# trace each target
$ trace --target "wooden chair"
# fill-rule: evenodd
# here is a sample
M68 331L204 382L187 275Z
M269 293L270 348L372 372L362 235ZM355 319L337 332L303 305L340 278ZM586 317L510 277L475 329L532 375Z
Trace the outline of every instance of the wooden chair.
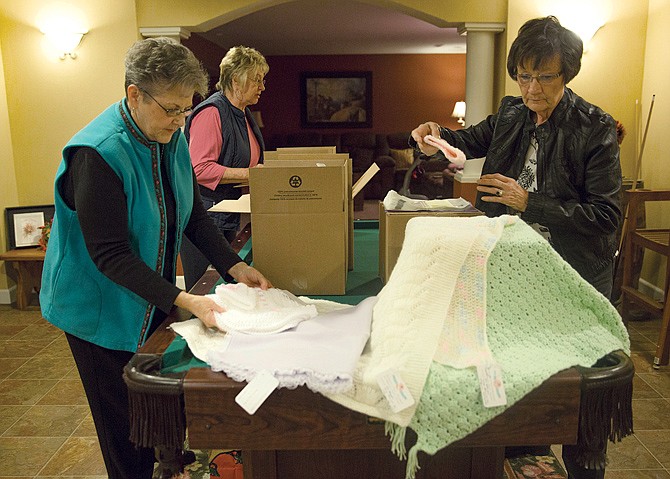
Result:
M670 353L670 299L669 295L670 275L670 229L639 228L636 221L627 221L625 226L622 291L623 298L622 305L622 312L625 319L628 315L631 302L647 310L662 315L662 323L653 365L656 368L668 365ZM664 301L660 302L638 290L634 280L633 264L636 247L650 250L666 257L666 270L663 290L664 294ZM645 202L658 201L670 201L670 190L636 190L625 192L628 197L628 218L637 218L638 208L644 208Z

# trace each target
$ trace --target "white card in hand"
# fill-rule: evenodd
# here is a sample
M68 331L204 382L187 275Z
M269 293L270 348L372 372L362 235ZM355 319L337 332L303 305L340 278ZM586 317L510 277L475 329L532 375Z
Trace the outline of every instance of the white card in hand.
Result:
M235 402L243 408L248 414L253 415L280 383L269 371L261 371L249 382L235 398Z
M507 404L505 390L502 378L502 370L498 364L491 362L487 362L482 364L477 365L477 372L484 406L488 408L492 407L501 406Z
M397 371L391 369L378 375L376 379L381 390L388 402L393 412L397 413L413 405L414 404L414 400L409 390Z

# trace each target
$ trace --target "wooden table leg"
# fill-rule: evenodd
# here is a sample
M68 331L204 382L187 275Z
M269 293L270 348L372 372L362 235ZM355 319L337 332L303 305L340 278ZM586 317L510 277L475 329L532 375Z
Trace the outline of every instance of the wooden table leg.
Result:
M41 285L41 281L43 262L39 261L16 261L11 262L17 273L17 308L23 310L27 309L30 304L30 300L33 289L39 292Z
M266 451L243 451L242 456L244 476L244 479L277 479L276 470L276 452L273 450L268 450Z
M472 462L471 477L485 479L498 479L503 475L505 447L474 447L472 450Z

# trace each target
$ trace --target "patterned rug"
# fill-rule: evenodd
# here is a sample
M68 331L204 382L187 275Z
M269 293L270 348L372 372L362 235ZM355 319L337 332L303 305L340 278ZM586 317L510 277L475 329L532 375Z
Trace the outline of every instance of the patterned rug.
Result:
M243 479L242 459L240 451L230 450L192 450L196 457L195 461L185 467L184 474L178 479ZM154 479L162 479L158 473L154 473Z
M567 479L567 474L560 462L552 452L548 455L541 456L523 455L518 457L506 459L504 465L505 479Z
M221 451L195 450L196 461L185 468L184 479L211 479L215 478L228 479L242 479L242 459L237 451ZM505 460L503 479L567 479L567 474L559 461L553 453L542 456L525 455Z

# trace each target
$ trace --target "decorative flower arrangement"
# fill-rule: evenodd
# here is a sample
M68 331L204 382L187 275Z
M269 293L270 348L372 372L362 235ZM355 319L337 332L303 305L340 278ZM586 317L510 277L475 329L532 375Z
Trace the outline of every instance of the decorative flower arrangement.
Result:
M42 251L46 251L50 235L50 234L53 221L54 220L50 219L46 221L44 225L40 227L41 231L41 236L39 240L39 245Z

